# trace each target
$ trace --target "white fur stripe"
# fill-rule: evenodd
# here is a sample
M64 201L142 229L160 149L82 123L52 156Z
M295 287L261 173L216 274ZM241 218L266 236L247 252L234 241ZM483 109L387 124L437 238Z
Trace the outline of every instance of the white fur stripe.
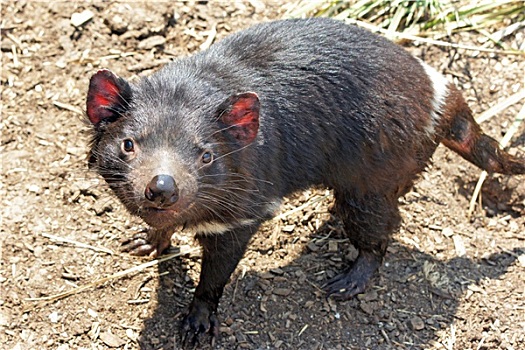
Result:
M256 220L247 219L243 219L235 224L228 224L217 222L202 222L195 226L189 228L189 230L194 232L198 234L207 235L221 234L226 232L236 227L246 226L254 224Z
M232 229L244 226L249 226L254 224L259 220L253 219L242 219L238 221L233 223L224 223L216 221L202 222L193 227L189 227L188 230L197 234L206 235L222 234ZM275 200L267 204L263 210L263 215L274 216L276 211L278 210L281 204L281 200Z
M446 98L449 92L448 86L448 82L444 76L438 72L432 67L422 61L420 62L426 73L432 82L434 93L432 101L432 107L431 118L430 123L426 129L429 136L433 136L435 132L435 129L438 124L441 117L443 107L445 103Z

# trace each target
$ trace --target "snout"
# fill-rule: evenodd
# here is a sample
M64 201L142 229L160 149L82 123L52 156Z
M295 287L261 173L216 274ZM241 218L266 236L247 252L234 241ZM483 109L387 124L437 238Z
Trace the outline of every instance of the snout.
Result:
M146 187L144 193L145 197L151 206L161 209L168 208L176 203L179 199L179 190L176 183L174 179L171 175L161 174L153 177Z

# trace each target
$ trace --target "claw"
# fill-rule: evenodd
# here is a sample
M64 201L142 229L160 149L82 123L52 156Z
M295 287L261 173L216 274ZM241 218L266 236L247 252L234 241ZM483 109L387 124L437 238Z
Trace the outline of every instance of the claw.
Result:
M158 256L170 246L171 233L167 231L158 231L153 230L149 231L143 231L134 235L129 239L122 242L122 251L138 256L149 256L154 258Z
M324 289L328 296L333 298L337 300L347 300L359 294L363 293L366 289L367 285L366 281L352 281L356 279L352 274L350 270L348 273L344 273L337 276L325 284L322 288Z
M183 348L194 347L200 345L202 339L208 334L210 335L210 343L212 347L219 335L219 322L215 312L210 309L209 305L203 302L194 301L187 316L183 319L181 327L182 339Z
M149 256L156 257L158 254L157 250L155 246L149 242L147 232L139 232L129 239L122 242L122 246L121 250L128 253L132 255L141 256Z
M370 280L381 264L381 258L369 252L362 252L358 257L351 268L346 272L337 276L326 283L322 288L324 289L328 296L338 300L347 300L365 291Z

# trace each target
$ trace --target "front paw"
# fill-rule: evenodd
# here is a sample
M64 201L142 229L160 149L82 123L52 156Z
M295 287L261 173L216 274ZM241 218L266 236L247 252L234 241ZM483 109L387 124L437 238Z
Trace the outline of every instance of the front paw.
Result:
M348 271L339 275L332 279L326 284L323 287L328 296L338 300L347 300L355 296L364 292L370 280L378 269L381 264L382 258L374 253L369 252L361 252L357 259Z
M203 301L197 299L192 302L188 315L183 319L181 327L182 341L185 348L197 346L204 337L209 333L211 337L211 344L213 346L219 334L219 322L215 312L216 308Z
M170 246L171 234L167 232L154 230L148 231L145 230L134 235L130 238L122 242L122 251L138 256L149 256L154 258L158 256Z

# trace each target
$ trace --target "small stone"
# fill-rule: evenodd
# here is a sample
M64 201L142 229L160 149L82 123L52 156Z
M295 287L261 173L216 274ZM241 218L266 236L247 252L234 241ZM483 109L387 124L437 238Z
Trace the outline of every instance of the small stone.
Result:
M378 296L377 291L373 290L370 290L363 295L363 299L362 300L367 302L374 301L378 299Z
M261 279L257 282L257 285L264 291L266 291L269 287L271 283L269 280Z
M451 237L454 233L454 232L451 228L447 227L446 227L442 229L442 234L447 237Z
M62 59L64 58L60 58L55 64L58 68L63 69L67 67L67 63Z
M33 251L34 256L37 258L43 257L42 256L42 252L43 254L44 248L41 246L36 246Z
M416 224L412 223L408 223L405 228L406 228L407 231L411 233L415 233L417 230L418 226Z
M354 247L356 246L350 245L348 248L348 252L345 257L347 259L350 261L355 261L357 258L359 254L359 251Z
M387 322L385 325L385 329L390 332L396 329L396 325L395 324L391 322Z
M133 341L137 341L138 337L138 334L134 331L131 329L126 329L126 336Z
M523 254L519 256L518 257L518 261L521 267L525 267L525 255Z
M98 313L90 308L88 308L87 311L88 315L93 318L97 318L98 317Z
M221 334L225 334L229 336L232 335L233 335L234 331L229 327L225 327L221 326L223 327L219 327L219 331Z
M290 233L293 232L296 226L297 225L285 225L282 229L283 233L284 232Z
M262 302L259 307L259 308L261 312L266 313L267 311L267 310L264 304Z
M90 10L86 10L80 13L74 13L71 17L70 23L75 27L79 27L83 25L89 21L94 17L94 13Z
M360 307L366 314L371 315L374 313L374 309L372 305L373 304L362 302L360 303Z
M416 316L412 318L411 318L409 322L410 322L410 325L413 330L420 330L424 329L425 325L423 320L420 317Z
M53 312L48 316L51 322L53 323L57 323L59 319L59 315L57 311Z
M120 35L126 32L128 28L129 24L125 22L123 18L118 15L114 15L116 16L110 16L105 22L112 32L117 34Z
M264 272L262 273L261 273L259 277L263 279L273 279L274 277L274 275L272 273L268 272Z
M266 8L266 6L264 2L260 0L248 0L251 6L252 5L254 7L255 13L263 13Z
M109 203L105 201L98 201L96 202L95 202L92 208L95 212L97 216L100 216L107 212L111 212L113 208L112 209L111 203Z
M289 288L276 288L273 290L273 294L281 296L287 296L293 291Z
M5 310L0 310L0 326L4 327L9 325L10 324L11 316L8 312L9 312L7 309Z
M32 185L28 185L27 188L28 191L33 193L37 193L41 192L41 190L40 186L39 186L35 184L30 184Z
M238 343L242 343L247 341L246 336L241 332L239 331L235 333L235 336Z
M276 275L281 276L285 273L284 272L282 269L278 268L272 268L274 269L270 269L270 272Z
M315 243L314 241L310 241L307 245L308 249L312 251L313 252L315 252L319 250L319 248Z

